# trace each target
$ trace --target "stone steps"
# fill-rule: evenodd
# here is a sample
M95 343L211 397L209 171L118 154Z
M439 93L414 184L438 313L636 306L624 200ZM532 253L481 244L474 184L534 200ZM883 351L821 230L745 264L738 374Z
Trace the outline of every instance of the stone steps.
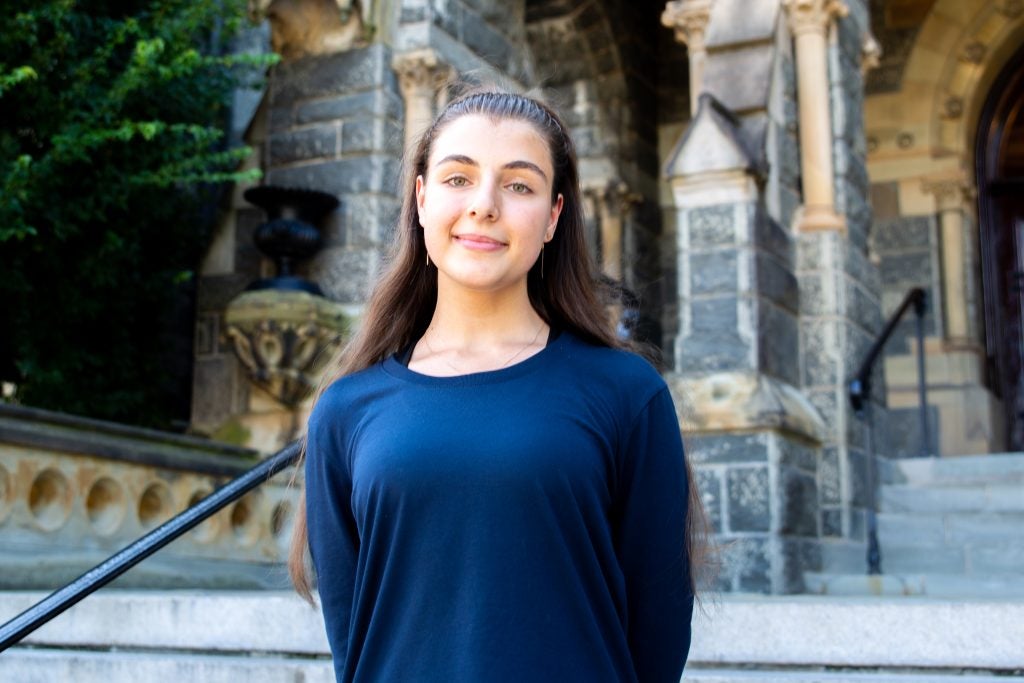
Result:
M969 683L998 674L1001 680L1024 680L1024 601L948 601L906 597L897 599L796 596L779 597L714 595L695 619L690 664L683 680L710 683L729 681L891 681L917 683L946 681L954 676ZM27 683L70 679L80 683L114 683L144 681L197 681L218 683L238 680L327 682L333 679L320 613L293 595L284 592L108 591L92 596L37 631L23 643L0 656L0 680ZM39 599L43 593L0 593L0 620L7 620Z
M863 573L853 574L825 573L805 573L805 583L809 593L834 596L913 596L944 599L1024 600L1024 582L1019 574L991 574L983 576L966 576L959 574L920 573L916 574L893 571L888 571L883 575L870 576Z
M924 458L889 461L881 469L885 474L878 500L877 526L884 578L867 577L863 544L828 542L823 545L822 572L804 574L808 592L835 595L922 595L938 597L1024 597L1024 453L934 459Z

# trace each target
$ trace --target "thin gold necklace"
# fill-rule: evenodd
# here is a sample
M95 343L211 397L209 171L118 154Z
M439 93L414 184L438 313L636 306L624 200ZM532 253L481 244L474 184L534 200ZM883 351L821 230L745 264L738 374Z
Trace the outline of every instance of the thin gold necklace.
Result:
M519 349L500 366L495 369L502 369L508 366L528 348L535 344L541 332L546 324L542 321L533 338L526 344ZM437 352L433 349L425 333L422 338L431 354L437 356ZM457 372L462 373L463 369L456 366L446 359L444 363ZM433 328L427 328L429 332Z

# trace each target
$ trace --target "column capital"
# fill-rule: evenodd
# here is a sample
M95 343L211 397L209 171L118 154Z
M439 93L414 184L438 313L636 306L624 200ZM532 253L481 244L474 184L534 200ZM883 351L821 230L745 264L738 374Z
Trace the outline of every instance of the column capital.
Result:
M963 177L954 176L942 178L927 178L922 181L922 189L924 193L933 195L936 202L936 208L940 212L962 209L976 195L972 184Z
M414 93L420 93L427 91L433 96L437 89L441 87L450 74L450 68L431 47L396 54L392 59L392 68L396 73L403 96L407 98Z
M705 35L710 16L713 0L671 0L667 5L661 16L661 21L663 25L674 30L676 39L680 42L688 46L691 52L703 52L705 48Z
M794 35L813 34L826 35L828 28L834 19L847 16L849 12L847 5L841 0L783 0L784 7L788 11L790 28Z

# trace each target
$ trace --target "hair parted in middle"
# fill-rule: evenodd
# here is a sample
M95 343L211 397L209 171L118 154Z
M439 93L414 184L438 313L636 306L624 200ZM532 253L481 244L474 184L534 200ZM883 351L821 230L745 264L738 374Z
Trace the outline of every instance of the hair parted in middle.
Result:
M551 202L561 194L564 202L553 239L546 244L542 275L540 259L528 273L527 286L531 306L551 327L572 332L590 343L612 347L622 347L605 309L604 285L595 277L595 270L585 242L585 228L575 150L569 132L554 110L534 98L509 92L472 91L449 102L410 151L403 167L401 213L386 267L370 297L360 329L327 370L324 385L345 374L358 371L412 345L426 331L435 309L437 293L437 272L428 255L418 213L415 186L417 176L428 177L428 162L435 140L448 125L463 116L480 115L499 120L518 120L532 125L545 141L554 167Z

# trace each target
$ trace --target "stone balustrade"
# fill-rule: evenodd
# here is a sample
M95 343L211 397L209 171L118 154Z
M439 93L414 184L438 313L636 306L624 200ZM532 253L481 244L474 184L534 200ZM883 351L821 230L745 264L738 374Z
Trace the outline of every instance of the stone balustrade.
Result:
M0 589L53 588L69 581L195 503L257 462L257 453L197 439L0 404ZM282 587L287 583L283 567L298 491L290 486L287 472L232 504L120 578L117 584L127 587Z

